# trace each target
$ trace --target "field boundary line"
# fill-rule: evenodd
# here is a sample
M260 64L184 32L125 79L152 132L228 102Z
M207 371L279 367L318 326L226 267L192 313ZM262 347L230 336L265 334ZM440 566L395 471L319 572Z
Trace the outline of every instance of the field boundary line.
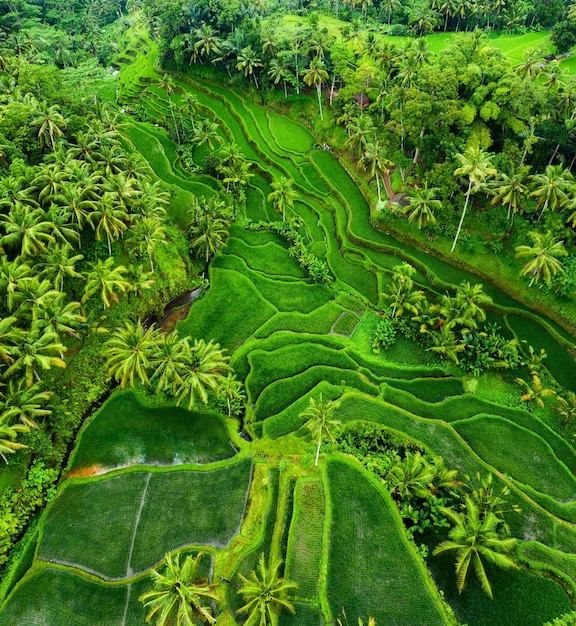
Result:
M127 565L125 578L130 578L132 575L131 561L136 535L139 525L142 509L143 509L147 493L148 487L151 477L151 471L147 475L146 482L142 493L141 500L136 517L134 528L129 551L127 561Z

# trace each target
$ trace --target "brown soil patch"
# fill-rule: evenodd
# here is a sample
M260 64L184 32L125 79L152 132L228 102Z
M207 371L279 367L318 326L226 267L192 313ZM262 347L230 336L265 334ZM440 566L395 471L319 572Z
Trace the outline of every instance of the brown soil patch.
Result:
M95 465L80 468L68 473L65 478L80 477L85 477L98 475L107 472L112 468L107 468L97 464L93 464Z

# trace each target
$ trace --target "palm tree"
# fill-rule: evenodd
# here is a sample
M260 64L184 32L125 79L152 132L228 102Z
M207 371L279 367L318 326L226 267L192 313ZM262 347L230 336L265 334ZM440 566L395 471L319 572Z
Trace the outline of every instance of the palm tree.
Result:
M230 222L228 220L205 213L199 217L198 221L191 224L188 232L188 236L190 243L190 249L195 250L200 254L204 253L205 264L208 264L209 259L224 245L229 233Z
M311 61L308 69L303 78L304 83L310 87L313 86L316 88L317 92L318 101L321 120L323 120L323 112L321 98L321 87L328 78L328 74L325 63L321 58L317 56Z
M306 418L306 426L317 440L317 447L315 459L315 468L318 464L321 443L324 436L332 443L336 442L333 431L336 427L340 426L341 422L337 420L331 420L330 417L335 410L339 407L340 401L325 401L321 393L317 401L311 397L308 408L299 414L299 418Z
M526 166L511 170L510 176L500 171L496 180L488 184L488 190L494 196L490 203L494 205L506 205L508 210L507 217L512 223L515 215L521 210L521 204L528 191L525 181L528 168Z
M497 171L491 166L490 157L480 148L474 147L470 147L462 154L457 154L456 156L462 165L454 171L454 175L459 176L467 176L469 181L465 203L455 237L450 252L454 251L459 236L466 212L473 184L476 190L483 184L488 176L495 175Z
M193 136L191 141L198 147L204 144L208 146L210 151L214 151L215 143L221 144L222 139L218 132L219 127L218 124L207 119L203 119L195 127Z
M516 247L516 258L527 260L520 273L522 275L530 275L531 279L529 287L538 282L542 277L547 285L550 285L552 276L564 271L558 257L568 256L563 241L556 241L552 233L548 231L544 234L531 231L528 234L532 241L533 245L521 245Z
M390 293L381 293L382 297L389 301L389 306L392 309L391 314L391 318L400 317L407 310L415 315L419 312L419 305L426 299L422 290L414 291L414 283L411 277L416 273L416 269L406 262L393 267L392 284L390 287Z
M530 195L538 199L536 209L542 207L539 220L548 207L555 210L565 202L568 197L566 193L570 185L571 174L560 165L547 165L543 174L536 174L530 177L531 186L534 187Z
M404 213L408 215L408 221L417 223L419 229L423 226L436 223L436 219L434 215L434 210L441 210L442 204L435 196L439 189L437 188L428 188L427 181L422 188L414 188L408 198L409 205L404 208Z
M100 260L92 264L86 277L86 284L81 302L84 303L99 290L105 309L109 308L112 302L118 302L117 292L124 294L131 290L131 285L125 278L127 271L126 267L121 265L114 267L114 258L110 257L104 261Z
M535 402L540 408L544 408L544 399L555 395L555 392L551 389L544 387L540 378L537 374L532 374L532 382L531 384L519 377L514 380L524 388L525 392L520 399L523 402Z
M202 60L202 57L210 58L212 56L219 53L222 45L222 42L211 25L203 23L201 26L194 31L194 37L197 39L193 45L193 54L190 59L190 63L198 57Z
M0 225L6 233L0 238L0 245L18 246L18 254L25 256L33 256L45 252L48 245L54 243L55 239L51 233L55 225L45 219L46 215L42 209L26 207L20 210L14 209L7 214L0 216Z
M127 223L129 219L129 215L124 208L115 204L110 197L104 196L96 208L88 217L92 226L95 231L96 238L99 242L105 233L106 237L109 256L112 257L112 251L111 242L117 239L123 231L127 229Z
M188 556L180 564L180 555L173 556L169 554L165 554L163 571L152 570L153 589L141 595L139 599L149 611L145 622L149 623L156 617L156 626L192 626L199 620L204 623L215 624L216 620L212 614L209 603L214 602L220 603L220 598L215 594L216 585L210 584L208 579L199 577L198 573L200 562L204 553L200 551L196 557Z
M285 98L288 98L287 89L287 81L291 81L293 77L288 63L284 57L274 57L270 62L268 72L268 76L276 86L281 80L283 84Z
M267 197L268 202L273 202L275 210L282 214L283 222L286 218L286 207L293 208L294 204L294 198L296 197L296 193L293 187L293 181L286 177L282 176L278 181L274 181L271 185L273 190Z
M44 407L51 397L53 393L43 389L41 383L35 383L28 387L24 378L9 380L6 390L2 394L0 402L0 424L8 424L12 425L16 422L19 422L28 428L38 428L37 419L50 415L52 411Z
M407 453L405 457L391 467L386 476L386 483L393 496L401 500L409 499L414 496L415 497L425 499L431 496L430 486L434 477L434 470L432 465L418 452L414 453Z
M168 335L161 335L161 339L154 355L152 355L152 366L153 372L150 378L151 385L155 385L155 393L165 392L175 397L178 389L182 383L186 365L184 356L185 352L188 348L187 340L179 338L177 330Z
M492 304L492 298L483 292L483 285L478 283L471 284L467 281L463 281L457 288L454 303L457 309L456 315L448 325L452 326L457 323L470 328L477 328L477 322L483 322L486 318L484 307Z
M66 301L65 293L60 295L42 307L40 311L37 315L37 318L47 331L54 332L60 340L62 335L66 334L74 337L79 338L77 331L84 326L87 318L78 312L80 308L80 303L73 301Z
M13 362L3 374L7 378L16 372L24 370L24 378L28 387L32 386L34 377L39 381L38 369L49 370L54 366L63 368L67 367L65 361L59 356L68 349L59 342L57 334L46 329L40 320L33 320L28 331L23 339L21 344L16 348Z
M17 348L25 337L25 331L17 326L18 319L14 316L8 316L0 319L0 358L4 363L9 364L14 361L14 357L18 352Z
M39 276L47 278L51 280L54 288L60 291L64 291L64 280L66 277L71 278L82 278L82 276L75 268L77 263L83 259L83 255L77 255L71 256L71 247L64 245L54 245L38 259L37 267L41 270Z
M494 512L488 511L482 518L476 504L468 494L465 499L465 511L460 513L454 511L450 509L441 509L453 525L448 535L449 539L444 541L434 550L433 555L456 552L456 580L458 592L462 592L465 586L471 565L484 591L492 600L493 593L485 568L485 562L504 569L518 568L509 555L517 546L517 539L503 536L497 531L502 521Z
M157 353L161 342L161 331L152 326L145 328L139 320L136 324L127 320L124 327L116 328L110 338L105 342L103 355L106 359L106 364L109 378L113 378L120 382L120 386L124 388L127 382L133 388L136 380L143 384L149 384L148 372L151 368L151 364Z
M225 373L231 370L230 363L230 357L226 356L218 343L195 339L193 345L186 338L182 356L184 366L182 370L181 381L176 391L177 406L184 400L188 399L187 409L191 410L198 397L205 405L208 401L208 392L216 392L222 381Z
M256 69L263 66L263 64L256 54L251 45L248 45L239 52L237 58L236 69L244 73L245 78L252 76L257 90L259 89L259 86L256 74Z
M55 143L55 137L62 137L64 133L62 129L66 128L67 124L64 118L59 111L59 106L55 104L49 107L45 103L43 104L44 110L29 123L30 127L37 128L37 134L40 144L41 149L47 145L49 139L53 151L55 152L56 148Z
M391 173L395 165L383 155L383 149L377 140L365 142L363 146L364 149L359 162L368 172L368 180L376 179L378 199L377 208L382 208L382 203L379 178L380 175L383 181L388 201L390 201L394 196L391 183Z
M362 156L362 151L370 141L376 129L372 120L371 116L366 115L362 115L358 117L352 118L347 126L348 136L346 143L358 148L358 156Z
M165 91L173 121L173 125L175 130L178 144L180 144L180 138L178 126L175 115L174 110L172 99L172 95L176 88L176 86L172 78L168 74L164 74L162 78L158 81L157 85L159 89L163 89Z
M556 400L559 404L557 406L551 407L555 410L564 418L564 425L566 426L576 418L576 394L572 391L567 391L566 397L559 395L556 396Z
M18 450L27 448L28 446L15 441L19 433L26 433L30 431L29 427L22 425L11 425L0 423L0 455L8 465L8 461L5 455L14 453Z
M142 254L146 254L149 260L151 272L154 272L154 258L155 250L162 244L167 244L166 231L160 219L149 217L144 217L136 220L129 230L130 234L126 242L131 249L131 253Z
M242 402L246 399L242 382L236 379L232 373L229 373L227 377L223 378L218 389L218 395L226 398L228 413L228 417L231 417L232 407L232 402L237 401Z
M259 559L256 570L252 570L248 578L239 573L242 583L239 592L246 602L237 612L249 615L243 626L277 626L279 616L282 610L286 609L293 613L295 612L293 605L287 598L288 593L298 587L295 583L288 581L278 575L282 561L278 559L266 565L263 552Z
M443 357L457 364L459 363L458 354L466 349L466 345L462 340L457 338L455 334L451 331L449 325L446 324L441 327L440 332L436 332L432 334L432 338L434 345L426 349L435 352L439 354Z

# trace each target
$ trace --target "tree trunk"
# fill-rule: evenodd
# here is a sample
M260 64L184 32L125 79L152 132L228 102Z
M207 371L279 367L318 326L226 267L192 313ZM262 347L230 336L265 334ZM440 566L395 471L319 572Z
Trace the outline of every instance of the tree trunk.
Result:
M318 466L319 456L321 444L321 435L318 441L316 454L315 461L315 467L317 467Z
M323 113L321 99L321 84L317 84L316 86L317 90L318 99L320 114L321 119L323 122Z
M466 195L466 199L458 227L452 246L450 252L452 253L454 250L458 239L460 234L461 229L466 212L469 200L472 185L472 181L470 178L468 189Z

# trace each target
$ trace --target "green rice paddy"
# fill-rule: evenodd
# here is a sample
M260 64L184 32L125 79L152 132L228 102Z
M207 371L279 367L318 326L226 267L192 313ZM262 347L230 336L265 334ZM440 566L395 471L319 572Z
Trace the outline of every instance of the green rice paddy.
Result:
M0 623L29 625L42 624L144 624L145 612L136 599L149 586L148 575L168 551L205 548L233 585L250 572L261 553L283 557L286 575L300 585L295 595L296 614L282 613L279 626L320 626L336 619L344 606L350 624L374 615L378 625L451 624L447 608L422 560L407 537L395 507L382 484L353 461L322 449L320 469L313 469L314 443L302 427L310 398L342 399L335 416L343 422L374 422L406 434L464 475L493 473L495 484L510 488L510 502L523 510L508 520L525 559L576 589L576 567L566 552L576 550L576 517L570 505L576 494L576 453L550 426L549 415L510 406L506 399L520 391L497 373L483 376L473 384L430 352L403 338L377 356L370 349L370 335L377 318L373 310L394 266L404 260L414 265L419 287L439 294L471 278L469 274L371 227L369 204L353 177L331 152L314 149L315 139L303 125L244 99L222 81L216 84L191 72L178 78L179 89L195 94L200 103L200 116L216 120L226 141L234 140L253 165L245 213L253 219L280 219L267 201L271 181L290 176L298 195L294 210L310 250L329 264L331 282L315 285L289 254L284 240L272 231L251 232L234 223L227 246L218 253L209 270L209 287L178 326L179 334L218 342L231 356L237 377L245 383L248 399L245 428L261 441L231 445L225 418L211 410L192 412L155 402L131 391L115 393L84 428L56 498L42 515L38 546L30 567L1 608ZM459 620L472 626L487 624L539 624L570 609L569 596L555 581L524 572L491 572L497 594L490 604L472 583L467 594L456 595L452 562L429 560L436 581ZM191 195L207 196L224 191L218 180L185 173L165 132L151 125L131 122L128 135L156 175L174 189L172 218L183 222ZM554 355L547 369L559 383L576 388L573 360L563 347L569 341L545 319L526 311L513 299L486 284L495 304L490 314L510 334ZM133 64L123 64L120 76L124 99L139 98L152 116L168 111L165 96L147 80L155 74L154 55L139 54ZM518 60L526 47L547 45L548 33L533 33L523 38L493 37L489 43ZM242 603L231 585L224 591L232 611ZM446 34L429 37L430 48L446 46ZM330 28L340 27L336 20L320 20ZM235 623L230 613L223 623Z

